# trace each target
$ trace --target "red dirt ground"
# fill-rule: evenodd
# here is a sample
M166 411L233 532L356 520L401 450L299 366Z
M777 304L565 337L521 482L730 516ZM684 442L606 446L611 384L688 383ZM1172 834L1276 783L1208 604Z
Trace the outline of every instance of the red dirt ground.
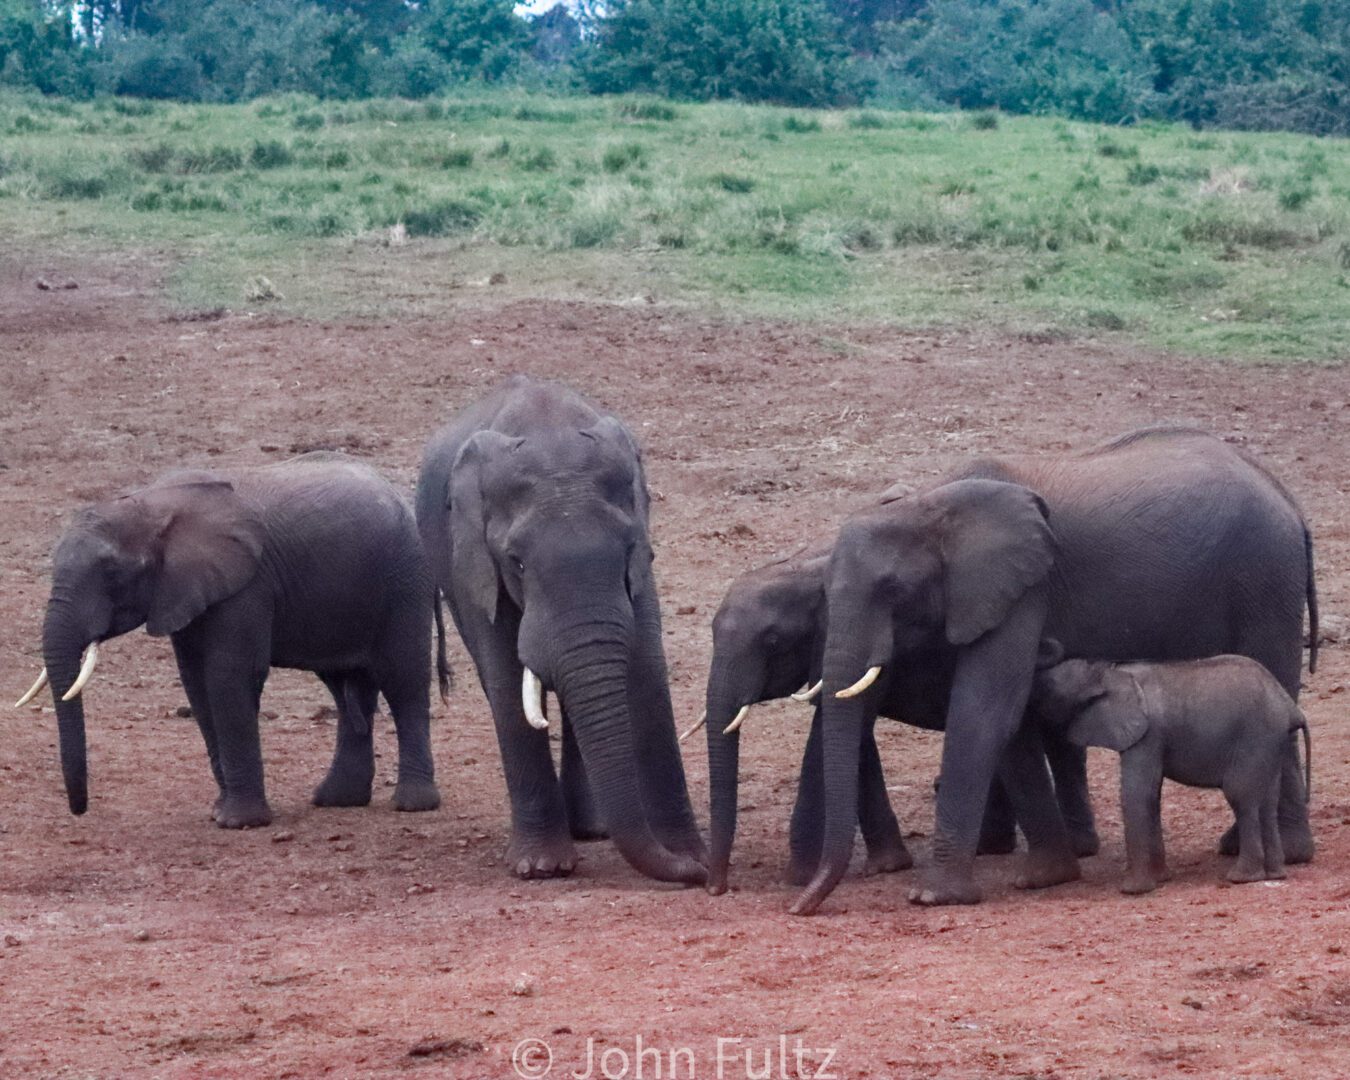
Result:
M454 649L459 685L433 728L445 808L431 815L396 815L387 805L394 749L387 719L380 722L381 790L368 810L314 810L307 801L332 752L325 691L312 676L277 672L264 695L266 771L277 820L270 829L226 834L207 820L213 787L195 725L174 715L184 701L167 644L137 632L110 644L88 696L92 804L85 818L69 816L61 788L50 703L0 714L0 1077L513 1077L512 1049L527 1036L550 1043L554 1076L585 1075L588 1039L612 1076L669 1077L672 1053L688 1048L698 1077L773 1075L859 1077L1350 1076L1350 691L1350 652L1329 644L1304 700L1314 732L1316 862L1277 884L1228 887L1213 846L1229 815L1217 793L1170 788L1165 807L1175 880L1148 898L1119 895L1122 852L1111 755L1093 753L1093 777L1106 847L1077 884L1029 895L1010 888L1014 857L982 859L983 906L926 911L904 902L913 874L846 880L815 919L784 914L793 892L778 881L806 710L788 703L755 709L743 744L744 808L731 894L718 898L643 881L605 844L589 845L571 881L520 884L502 868L508 811L487 709L461 649ZM1350 369L1224 364L1183 360L1089 341L1048 343L993 335L725 321L666 309L534 302L460 308L435 321L325 324L235 313L199 321L168 316L134 266L0 264L0 680L11 702L35 675L49 551L71 509L181 464L264 462L323 445L359 453L410 488L425 438L441 421L511 371L559 378L595 396L627 420L646 445L676 710L684 723L699 713L713 611L732 576L828 531L864 496L899 478L921 483L972 451L1061 451L1154 420L1193 421L1256 450L1302 499L1316 532L1323 613L1344 632L1350 601ZM938 738L886 724L879 732L897 811L924 859ZM686 745L695 805L706 815L706 755L698 738ZM75 276L79 289L38 291L34 280Z

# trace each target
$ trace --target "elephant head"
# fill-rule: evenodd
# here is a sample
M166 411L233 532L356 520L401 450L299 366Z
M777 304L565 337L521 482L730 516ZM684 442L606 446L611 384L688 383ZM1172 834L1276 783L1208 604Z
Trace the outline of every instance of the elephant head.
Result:
M644 775L635 738L636 714L657 707L648 699L663 698L666 728L671 724L662 655L661 631L647 527L649 499L636 444L620 422L605 415L586 428L541 425L523 436L482 429L465 441L454 460L449 483L450 577L458 611L470 607L490 623L519 618L515 643L524 678L525 715L535 727L544 726L542 690L554 689L575 733L598 810L620 852L638 871L662 880L705 881L707 872L693 857L672 853L652 834L650 806L644 807ZM672 729L659 746L643 746L643 753L674 756L661 762L683 792L684 780ZM656 674L645 685L633 685L634 664Z
M818 669L827 553L774 564L749 573L733 583L713 620L713 653L706 693L706 712L710 783L711 823L709 891L716 895L726 891L728 867L737 818L739 745L741 727L752 704L792 695L805 700L812 691L796 694Z
M32 698L48 678L56 700L64 780L71 812L82 815L87 809L87 769L82 692L97 659L97 644L145 625L151 635L169 635L181 630L211 606L244 588L259 570L264 541L263 526L226 481L204 473L177 474L132 494L82 509L60 539L53 555L52 586L43 627L44 672L24 700Z
M1016 718L988 721L992 727L1020 723L1040 635L1040 623L1024 628L1012 617L1024 595L1045 579L1053 562L1053 541L1042 500L1025 486L975 478L949 483L915 496L894 498L845 521L832 554L826 576L827 636L823 655L826 828L820 871L791 909L798 914L810 914L829 893L846 870L856 827L858 762L862 733L874 718L890 677L885 669L899 656L932 657L935 649L957 651L948 711L943 775L960 776L963 762L948 759L954 733L984 722L984 711L1016 713ZM961 797L973 803L964 817L977 833L997 754L1010 732L1001 729L979 743L983 771L942 787L935 852L940 859L944 835L943 800ZM974 669L985 664L984 653L1017 654L1029 647L1024 685L1008 689L1009 702L979 700L986 685L999 685L1002 676L991 668L984 678ZM1012 639L1006 649L991 640L1005 629Z
M1136 678L1106 660L1069 659L1038 672L1033 687L1032 698L1039 720L1060 731L1068 741L1080 746L1096 746L1124 752L1147 734L1149 719L1143 690Z

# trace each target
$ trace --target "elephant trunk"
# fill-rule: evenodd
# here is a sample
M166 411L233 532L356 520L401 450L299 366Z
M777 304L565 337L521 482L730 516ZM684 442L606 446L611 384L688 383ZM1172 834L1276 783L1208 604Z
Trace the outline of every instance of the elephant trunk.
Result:
M835 696L838 690L853 685L871 665L866 652L836 650L826 652L822 704L823 770L825 820L821 856L815 876L791 907L792 914L812 915L847 871L858 823L858 782L862 735L876 715L876 689L843 700Z
M706 698L710 801L710 857L708 891L713 895L720 895L726 892L731 850L737 825L739 774L739 729L728 734L723 733L739 707L739 703L722 688L726 673L719 673L716 666L710 678Z
M54 600L49 606L43 629L43 653L57 712L60 752L64 782L71 813L78 815L86 813L88 799L86 740L82 696L63 702L62 697L77 680L84 648L94 639L62 605Z
M639 773L630 720L628 690L628 643L623 633L598 638L593 624L561 637L554 669L554 685L573 727L599 811L618 850L637 871L656 880L703 884L708 876L704 867L692 857L673 853L656 840L649 826L638 784Z

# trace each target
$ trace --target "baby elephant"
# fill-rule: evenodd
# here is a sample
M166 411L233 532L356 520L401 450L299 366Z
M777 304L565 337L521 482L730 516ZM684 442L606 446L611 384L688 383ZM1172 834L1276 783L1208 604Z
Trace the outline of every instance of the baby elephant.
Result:
M1281 758L1294 731L1302 730L1307 746L1305 767L1310 784L1311 751L1305 716L1262 664L1244 656L1226 655L1196 661L1122 664L1073 658L1038 672L1032 702L1043 722L1062 727L1071 743L1111 748L1121 753L1121 798L1128 867L1122 891L1129 894L1146 893L1168 878L1161 830L1160 797L1163 777L1192 786L1221 789L1236 815L1240 849L1227 880L1237 883L1284 878L1284 859L1277 819Z

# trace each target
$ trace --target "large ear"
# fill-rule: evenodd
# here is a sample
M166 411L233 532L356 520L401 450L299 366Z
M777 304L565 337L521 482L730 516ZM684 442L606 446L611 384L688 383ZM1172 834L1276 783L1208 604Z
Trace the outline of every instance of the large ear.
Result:
M1108 687L1104 680L1100 683L1100 693L1095 693L1076 705L1074 715L1065 729L1066 738L1079 746L1097 746L1124 753L1147 734L1150 722L1142 689L1133 675L1128 675L1129 687Z
M940 510L939 530L946 589L946 636L953 645L969 644L1002 622L1025 592L1046 577L1054 560L1054 542L1044 501L1027 487L1003 482L984 480L963 480L944 485L928 495Z
M632 470L632 503L641 532L641 538L630 553L627 566L627 585L630 598L635 600L642 596L655 596L654 578L652 572L654 554L647 535L650 507L650 496L646 484L640 448L628 429L615 417L606 414L591 428L581 431L584 436L609 443L622 455L630 459Z
M486 614L490 622L495 622L499 584L498 572L489 547L486 532L486 513L481 485L483 467L489 462L518 448L524 440L488 430L475 433L461 448L452 466L447 494L452 562L451 569L452 588L468 596L471 602Z
M259 568L265 533L263 524L227 481L211 477L192 477L159 484L130 497L147 513L156 532L160 566L154 577L146 626L150 635L163 636L179 631L213 605L240 591L253 579Z

